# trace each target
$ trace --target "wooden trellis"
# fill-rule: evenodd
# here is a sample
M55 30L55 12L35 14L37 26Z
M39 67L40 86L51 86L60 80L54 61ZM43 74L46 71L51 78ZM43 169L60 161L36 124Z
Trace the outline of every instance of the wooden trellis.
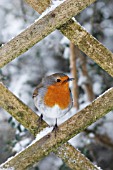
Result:
M0 67L2 67L18 56L26 51L31 47L53 31L57 28L74 43L85 53L90 57L106 71L113 77L113 54L92 36L85 30L80 25L76 20L70 19L76 15L89 5L96 0L86 0L85 2L82 0L66 0L59 6L51 12L50 12L39 20L38 20L28 28L9 42L0 48ZM98 169L84 156L67 142L71 138L82 131L87 127L113 109L113 87L106 92L94 101L88 106L84 109L79 112L60 126L60 130L56 139L54 137L54 133L51 133L45 136L40 140L35 142L13 158L9 160L0 166L1 169L7 168L11 169L19 170L23 170L30 166L34 163L37 162L46 156L51 152L53 152L58 156L62 158L72 169L76 170L80 169L81 170L94 170ZM22 124L26 128L33 134L35 135L41 130L48 126L44 121L40 129L37 129L37 122L38 116L29 108L24 104L15 96L0 82L0 106L6 110ZM50 4L50 0L39 1L33 0L26 0L26 2L32 6L36 10L40 13L46 9Z

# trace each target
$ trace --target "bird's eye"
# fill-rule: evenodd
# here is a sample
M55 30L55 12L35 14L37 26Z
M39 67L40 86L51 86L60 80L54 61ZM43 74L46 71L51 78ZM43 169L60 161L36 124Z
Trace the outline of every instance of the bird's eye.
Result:
M59 79L57 79L57 82L61 82L61 80Z

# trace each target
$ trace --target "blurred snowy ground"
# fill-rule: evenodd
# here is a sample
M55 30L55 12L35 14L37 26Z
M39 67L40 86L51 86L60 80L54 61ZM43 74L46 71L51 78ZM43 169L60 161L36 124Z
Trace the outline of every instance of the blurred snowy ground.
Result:
M33 90L40 81L43 76L51 74L57 72L63 72L70 75L69 64L69 55L70 57L69 45L70 41L60 33L56 30L21 56L14 60L2 69L0 71L0 78L9 89L26 104L34 110L38 114L39 114L34 105L32 97ZM106 144L96 140L98 134L107 136L113 145L113 135L112 136L113 123L113 112L110 112L109 114L89 127L89 131L82 133L78 135L72 139L70 141L73 146L78 148L94 162L99 165L103 166L107 170L112 170L113 164L113 156L112 152L113 146L106 143ZM39 15L33 10L25 4L20 0L17 2L9 0L0 0L0 45L8 41L14 37L27 27L37 19ZM103 0L96 3L85 10L81 14L76 17L85 28L104 44L108 48L113 51L112 40L113 42L113 16L112 12L113 5L113 1L110 0L106 6L106 1ZM18 122L10 118L10 115L1 109L0 112L0 139L4 139L0 141L0 148L5 148L0 151L0 163L4 162L8 157L16 152L18 152L27 146L33 140L33 136L26 131L22 125L18 124ZM113 79L98 66L90 59L88 58L87 66L92 83L94 93L96 97L98 96L113 85ZM60 159L55 156L50 155L38 164L40 170L44 170L44 166L48 167L48 170L56 170L61 168L61 165L66 170L66 168ZM83 88L85 79L79 72L78 75L79 75L78 82L80 92L79 99L80 109L84 108L89 103L88 98L86 93L84 93L84 88ZM63 118L58 120L58 124L60 124L76 113L76 109L73 108L70 112L66 114ZM48 124L52 124L53 120L45 118ZM109 156L104 156L108 154L109 152ZM4 152L5 156L2 156ZM98 150L98 153L95 151Z

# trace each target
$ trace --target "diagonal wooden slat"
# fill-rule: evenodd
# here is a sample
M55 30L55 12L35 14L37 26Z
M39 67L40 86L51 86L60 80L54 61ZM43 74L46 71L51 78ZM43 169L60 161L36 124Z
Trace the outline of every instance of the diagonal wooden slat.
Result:
M51 1L52 0L33 0L35 1L30 0L26 0L26 2L30 4L30 6L32 6L37 12L37 9L39 13L41 13L50 5Z
M75 20L73 21L72 19L70 20L59 28L60 31L76 45L78 46L80 50L81 50L91 58L101 67L106 71L113 77L113 53L110 51L105 47L96 39L91 35Z
M28 28L13 39L6 44L0 48L0 68L2 67L20 55L26 51L35 44L41 40L57 28L59 27L75 15L76 15L80 12L86 7L95 1L96 0L84 0L86 1L80 0L67 0L65 1L53 11L48 13L48 14L39 20L37 21Z
M40 130L44 129L43 128L47 126L47 125L43 120L42 127L41 125L40 129L37 128L37 121L39 117L38 115L33 112L33 111L14 95L1 83L0 84L0 107L1 107L11 114L14 118L18 121L34 135L36 135L39 131Z
M57 134L58 136L56 139L54 136L54 132L51 133L45 136L41 139L38 141L37 141L31 145L26 149L17 155L12 159L11 159L1 166L3 168L10 168L12 167L16 169L17 170L20 168L20 163L21 161L21 166L23 169L36 162L40 160L46 156L51 152L55 152L57 149L59 147L64 143L68 141L71 138L82 131L98 119L100 118L110 111L113 110L113 88L111 88L102 95L95 100L88 106L84 109L80 111L71 118L64 123L59 127L60 129Z

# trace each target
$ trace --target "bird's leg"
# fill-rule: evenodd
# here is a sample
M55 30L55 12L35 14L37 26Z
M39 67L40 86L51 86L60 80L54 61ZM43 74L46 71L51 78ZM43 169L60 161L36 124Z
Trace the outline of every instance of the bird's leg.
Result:
M56 137L57 132L58 130L57 119L56 117L56 122L54 126L52 131L56 132L55 133L55 139Z
M39 128L42 122L43 118L43 114L41 114L37 122L38 122L38 128Z

